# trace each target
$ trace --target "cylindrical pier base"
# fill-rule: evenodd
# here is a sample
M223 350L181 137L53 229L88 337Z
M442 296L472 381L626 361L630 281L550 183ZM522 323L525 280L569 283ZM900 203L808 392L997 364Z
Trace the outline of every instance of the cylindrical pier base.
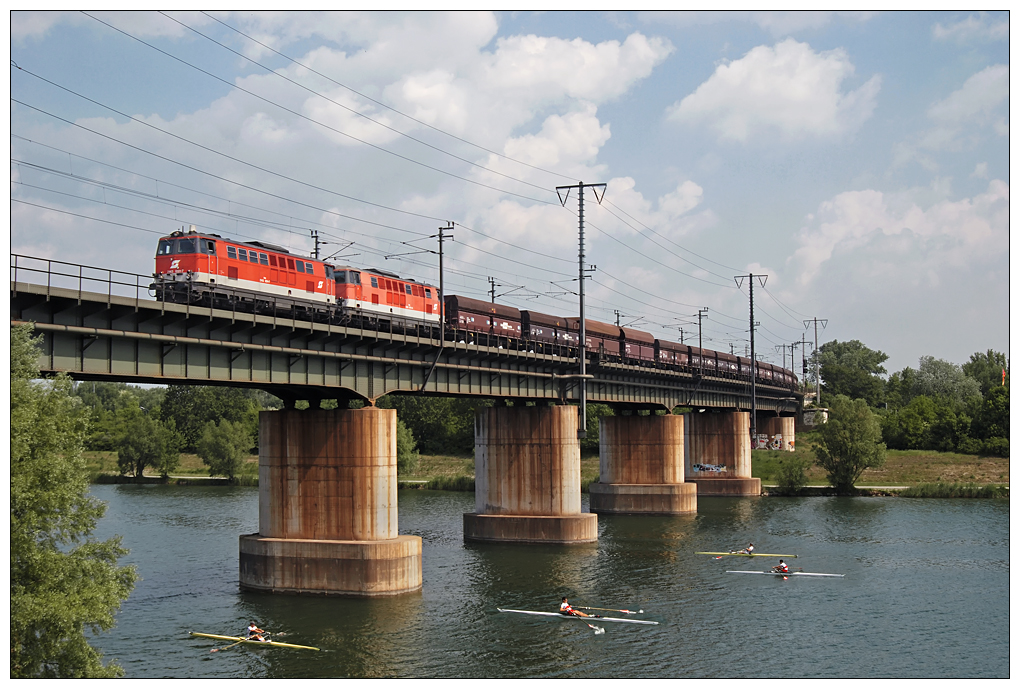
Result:
M566 544L597 542L597 515L590 513L557 516L489 514L464 513L463 517L464 537L466 541L510 542L525 543Z
M710 478L702 477L692 479L688 482L697 485L698 495L702 497L735 496L761 496L761 480L757 478Z
M589 484L590 504L591 511L600 514L633 514L666 515L693 513L697 512L698 486L691 483L663 484L605 484L600 482Z
M253 533L239 538L241 589L274 593L334 595L357 597L387 596L416 591L422 587L422 539L416 536L403 536L381 541L347 541L267 538Z
M476 512L464 514L464 537L466 541L477 541L566 544L597 541L597 515L581 513L580 478L580 449L577 437L577 408L572 406L540 407L495 407L478 410L475 419Z
M422 586L421 537L397 535L396 411L369 407L361 409L271 411L260 413L259 504L259 533L240 537L239 581L242 589L284 593L310 593L356 596L383 596L419 590Z
M684 483L684 420L682 416L604 416L600 421L600 481L589 485L591 512L613 514L677 514L697 512L697 486Z

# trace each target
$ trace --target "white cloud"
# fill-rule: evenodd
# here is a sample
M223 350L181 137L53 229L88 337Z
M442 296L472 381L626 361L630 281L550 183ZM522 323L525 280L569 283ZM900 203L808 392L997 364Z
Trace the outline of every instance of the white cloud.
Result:
M843 49L815 52L808 44L789 39L773 47L757 46L742 58L719 66L713 75L694 92L667 109L667 118L676 122L707 123L721 138L745 142L750 138L777 131L786 139L841 136L859 128L873 113L882 77L875 75L855 91L841 92L842 83L854 74L854 68Z
M785 36L798 32L822 28L839 19L852 23L863 23L878 14L874 12L848 12L816 11L790 11L776 12L754 11L726 11L642 12L639 16L642 21L649 24L670 24L682 27L706 25L728 22L740 22L751 23L768 32L775 37Z
M76 13L49 11L11 11L10 16L10 26L11 40L16 43L29 39L36 39L43 38L54 25L67 20L68 16Z
M988 128L997 136L1008 136L1007 111L1006 107L1009 93L1009 69L1007 65L998 64L990 66L969 77L963 85L944 99L930 106L927 115L933 126L898 144L895 148L893 167L899 167L913 160L930 172L938 169L937 161L922 151L954 151L973 146Z
M992 180L986 192L969 199L936 202L924 210L907 195L893 195L874 190L845 192L822 204L799 234L798 241L800 246L787 263L798 272L798 284L804 287L818 281L827 263L858 249L879 243L888 245L887 261L896 273L922 272L943 271L948 268L969 266L983 257L1000 256L1006 252L1008 243L1009 186L1001 180Z
M927 113L929 117L939 123L948 125L971 124L980 124L987 121L999 105L1005 101L1009 94L1009 69L1007 65L999 64L990 66L968 78L962 87L943 100L931 106Z
M1009 33L1009 26L1008 19L999 21L989 17L985 12L981 12L976 15L971 15L961 21L944 26L940 23L935 24L932 33L935 40L950 40L959 43L964 43L972 41L991 41L1008 39Z
M971 177L975 178L984 179L988 179L989 176L988 171L988 162L983 162L976 165Z

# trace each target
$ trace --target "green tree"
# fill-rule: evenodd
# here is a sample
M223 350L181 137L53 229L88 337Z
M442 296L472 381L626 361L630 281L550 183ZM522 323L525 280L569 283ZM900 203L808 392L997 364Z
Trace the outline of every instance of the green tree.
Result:
M232 480L241 468L243 458L252 445L251 435L244 423L233 423L223 418L218 424L212 421L207 422L197 444L197 451L203 462L210 467L210 474L225 476Z
M976 381L965 374L960 366L947 361L928 356L922 356L919 361L919 366L914 382L914 394L932 397L942 397L963 405L976 400L981 396L980 386Z
M983 395L987 394L990 389L1009 385L1009 362L1005 354L990 349L984 354L978 352L971 355L968 363L963 364L962 369L965 374L978 382ZM1005 381L1003 381L1003 371L1005 371Z
M236 424L241 423L247 430L251 438L257 438L259 404L256 400L254 391L235 388L204 386L169 386L160 409L159 418L164 421L174 420L176 428L183 438L185 451L197 451L197 446L207 424L224 419Z
M1009 438L1009 385L991 387L985 395L974 419L973 426L975 437L983 439L994 438Z
M839 494L852 494L856 482L865 469L880 467L885 461L886 446L881 441L882 436L879 421L864 399L852 399L842 394L829 401L829 420L820 427L820 443L815 449L816 463L826 471L829 482Z
M397 460L397 471L398 475L403 474L413 473L417 466L419 456L414 435L404 422L398 418L397 423L397 436L396 440Z
M885 385L879 374L885 374L886 370L882 365L889 357L881 351L870 349L858 340L843 342L834 340L819 347L818 358L823 395L826 402L838 395L844 395L854 399L863 398L872 406L877 406L881 401Z
M114 614L138 578L133 567L117 567L118 559L126 554L119 537L100 542L90 537L106 506L88 495L88 475L82 452L88 426L88 408L73 396L71 381L64 375L45 383L32 382L39 377L37 343L31 338L31 325L11 328L11 366L10 613L11 678L103 678L121 676L124 671L114 663L103 666L101 653L87 643L86 628L94 635L114 627Z
M123 438L117 447L118 451L118 467L123 475L130 473L137 478L142 477L145 467L150 467L159 471L165 479L179 465L181 448L183 444L183 437L176 431L174 419L170 419L165 423L148 415L140 415L129 425Z

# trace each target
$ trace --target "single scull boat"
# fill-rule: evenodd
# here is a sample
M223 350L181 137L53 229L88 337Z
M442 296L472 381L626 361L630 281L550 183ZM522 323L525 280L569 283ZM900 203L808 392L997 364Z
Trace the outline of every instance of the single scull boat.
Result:
M735 552L697 552L694 554L701 554L717 556L734 556L757 557L785 557L796 558L799 556L792 554L775 554L759 553L755 552L751 553Z
M756 571L738 570L740 571L729 570L727 573L751 574L781 576L785 577L794 576L823 577L836 577L841 578L845 576L844 574L812 573L804 572L786 572L760 571Z
M243 637L239 637L189 632L189 634L193 636L218 640L262 645L319 651L319 648L273 641L266 641L250 640Z
M570 615L566 615L556 612L533 611L523 610L506 609L496 608L500 612L544 616L585 621L596 620L603 622L615 622L650 625L659 625L657 621L642 620L596 616L584 617Z

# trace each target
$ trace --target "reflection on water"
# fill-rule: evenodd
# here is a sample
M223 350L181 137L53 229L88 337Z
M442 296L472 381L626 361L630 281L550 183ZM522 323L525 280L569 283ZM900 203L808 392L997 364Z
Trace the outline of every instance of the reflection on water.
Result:
M599 516L599 542L569 547L463 543L462 514L474 510L473 494L400 491L400 532L423 538L423 590L416 594L375 599L278 596L238 591L238 536L258 530L257 488L146 486L94 486L93 494L111 504L97 536L122 535L142 578L117 617L118 627L94 640L109 658L117 658L130 677L374 678L399 677L1008 677L1008 505L1005 501L874 498L699 498L699 514L679 517ZM661 622L657 627L603 623L606 633L597 635L580 620L497 613L496 607L555 611L563 594L575 605L646 610L643 617ZM769 558L710 558L693 552L741 547L751 540L763 552L799 554L790 564L808 571L846 573L845 579L750 577L725 574L728 569L763 570L775 563ZM211 655L215 642L188 637L189 631L239 635L250 618L277 635L278 640L323 648L320 653L244 645Z

